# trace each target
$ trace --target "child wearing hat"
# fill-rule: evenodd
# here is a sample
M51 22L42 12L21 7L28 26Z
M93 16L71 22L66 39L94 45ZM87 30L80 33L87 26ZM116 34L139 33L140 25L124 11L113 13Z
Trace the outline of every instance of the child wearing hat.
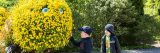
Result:
M114 33L114 26L111 24L107 24L105 27L105 33L103 37L102 36L101 45L101 53L121 53L120 49L120 45L118 40Z
M80 28L77 30L81 31L81 40L77 42L77 40L76 42L71 34L71 36L70 41L76 46L80 47L80 53L92 53L92 41L90 37L92 31L90 26L84 26Z

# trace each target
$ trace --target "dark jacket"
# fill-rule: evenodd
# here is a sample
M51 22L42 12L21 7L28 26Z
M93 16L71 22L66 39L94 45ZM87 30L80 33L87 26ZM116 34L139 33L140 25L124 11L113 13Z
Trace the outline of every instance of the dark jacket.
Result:
M113 33L110 37L110 47L111 51L110 49L111 53L121 53L120 46L119 42L117 38ZM106 36L105 34L102 38L101 43L101 53L106 53L106 44L105 46L106 42Z
M74 45L80 47L80 53L93 53L91 52L92 50L92 41L90 37L86 38L81 38L81 40L77 42L77 40L76 42L72 36L70 39L70 40Z

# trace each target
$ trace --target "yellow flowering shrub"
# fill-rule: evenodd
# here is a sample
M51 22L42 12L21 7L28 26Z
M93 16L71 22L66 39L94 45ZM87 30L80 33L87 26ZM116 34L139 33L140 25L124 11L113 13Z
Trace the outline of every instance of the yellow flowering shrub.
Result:
M5 22L8 17L9 13L8 12L5 8L1 7L0 6L0 53L3 52L1 53L5 53L4 52L5 43L4 45L5 42L5 38L8 36L5 36L5 30L4 32L5 26Z
M6 9L2 7L0 7L0 31L2 29L8 16L8 13Z
M0 7L0 46L2 46L4 42L5 36L4 35L4 31L3 33L4 29L3 31L5 23L5 22L8 16L8 13L6 9L2 7Z
M28 51L35 50L40 50L46 48L54 48L59 49L57 48L64 47L69 41L70 36L72 29L72 13L70 8L65 1L66 0L21 0L13 9L11 13L12 20L12 24L11 28L13 29L13 35L14 43L19 45L22 48Z

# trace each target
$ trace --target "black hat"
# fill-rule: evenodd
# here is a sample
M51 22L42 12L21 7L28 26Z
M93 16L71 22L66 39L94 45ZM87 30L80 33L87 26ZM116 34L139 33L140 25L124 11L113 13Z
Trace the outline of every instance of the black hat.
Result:
M108 24L105 26L105 30L110 31L108 32L114 33L114 28L113 24Z
M88 34L90 35L92 31L91 27L89 26L84 26L80 28L78 28L78 30L83 31Z

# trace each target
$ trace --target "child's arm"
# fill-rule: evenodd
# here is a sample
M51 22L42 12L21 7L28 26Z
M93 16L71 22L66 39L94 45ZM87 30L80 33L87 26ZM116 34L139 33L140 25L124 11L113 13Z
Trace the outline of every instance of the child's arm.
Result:
M79 42L75 41L73 37L71 37L70 40L75 46L79 47L80 45L80 40Z
M106 53L106 49L105 42L105 36L103 36L101 40L101 51L99 52L103 53Z

